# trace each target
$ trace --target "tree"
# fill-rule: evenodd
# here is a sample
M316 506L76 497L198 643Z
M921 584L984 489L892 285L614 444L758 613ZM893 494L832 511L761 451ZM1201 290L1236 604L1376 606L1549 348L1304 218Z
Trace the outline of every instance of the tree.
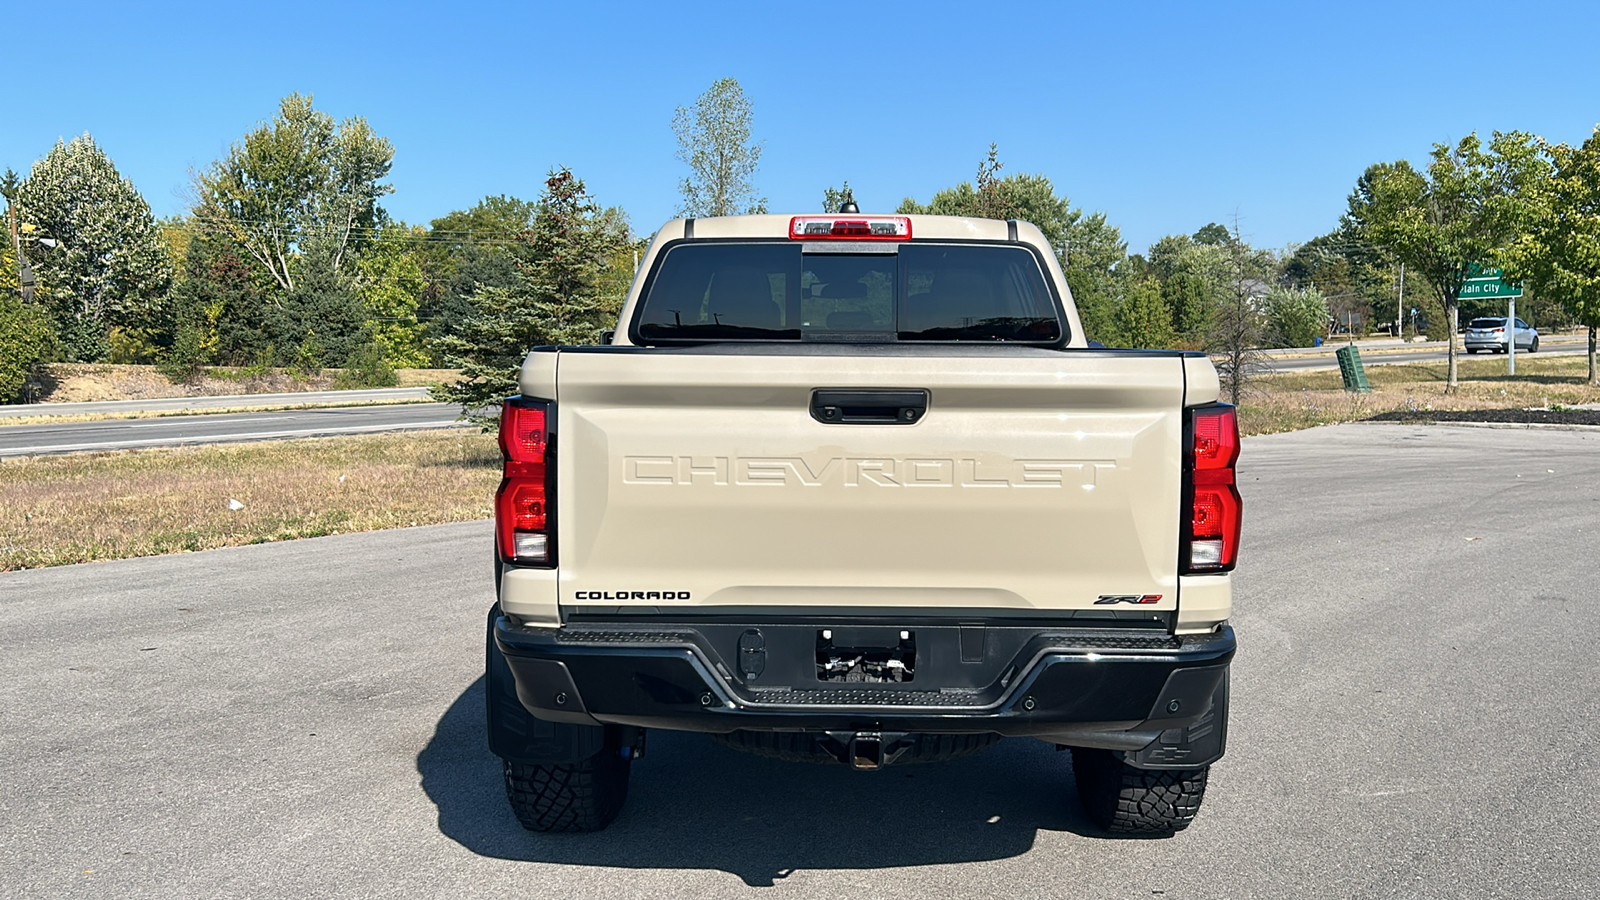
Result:
M671 123L678 145L676 158L690 167L690 174L679 183L683 200L680 210L682 216L720 216L766 212L766 199L757 196L753 180L765 143L751 140L753 107L736 78L719 79L689 107L678 107Z
M1507 277L1525 280L1542 292L1555 296L1588 332L1588 384L1600 384L1600 354L1596 336L1600 328L1600 125L1590 136L1578 147L1540 142L1551 163L1551 178L1533 182L1529 226L1513 243L1503 258Z
M1186 235L1168 235L1150 245L1148 256L1150 269L1161 285L1163 295L1172 311L1174 331L1193 347L1202 344L1215 310L1221 306L1231 280L1232 266L1228 249L1216 244L1201 243Z
M1289 347L1311 347L1317 338L1326 334L1330 316L1329 306L1325 297L1314 288L1275 287L1268 292L1265 298L1266 315L1271 339L1276 346Z
M927 204L906 197L896 209L899 214L924 214L1024 220L1037 226L1055 251L1070 288L1088 337L1096 341L1111 337L1114 327L1117 267L1126 259L1126 246L1117 227L1109 224L1103 212L1086 213L1072 206L1068 198L1057 194L1050 179L1041 174L1015 174L1001 178L998 173L1004 168L992 143L984 160L980 162L976 182L963 182L935 193Z
M1233 241L1233 235L1226 226L1213 222L1199 228L1192 237L1193 241L1198 244L1217 247L1227 247Z
M39 305L25 304L11 290L0 294L0 403L8 403L23 399L30 377L41 363L51 358L54 348L54 333L43 309ZM9 260L10 250L5 253Z
M226 235L285 292L294 290L300 270L296 258L315 245L321 250L315 257L341 275L353 254L386 218L377 201L394 189L382 182L392 166L393 148L388 140L375 134L364 119L353 116L336 125L330 115L313 109L312 97L293 93L281 100L279 113L232 146L225 157L194 177L197 202L192 215L199 224Z
M1442 305L1448 337L1446 393L1455 393L1458 381L1456 325L1461 289L1476 266L1489 264L1510 245L1529 218L1527 186L1542 177L1546 166L1530 134L1495 132L1486 151L1475 132L1452 146L1436 143L1426 174L1404 161L1374 164L1362 175L1348 201L1350 219L1368 243L1387 248L1393 256L1426 280Z
M856 202L851 187L846 179L841 188L828 187L824 190L822 210L827 213L839 213L845 204L852 204Z
M432 221L426 240L417 248L418 260L423 269L425 284L417 309L417 319L424 323L429 343L454 332L472 311L471 298L484 287L513 288L517 283L519 263L531 261L523 234L530 228L539 203L500 195L486 197L469 209L455 211Z
M1236 220L1227 249L1230 276L1222 302L1212 312L1205 342L1207 352L1212 356L1224 391L1234 405L1238 405L1249 382L1266 368L1259 350L1261 332L1261 318L1256 307L1257 290L1262 283L1259 277L1259 260L1244 241Z
M473 299L474 312L463 321L457 333L439 338L438 346L447 364L463 371L464 380L434 390L438 399L462 404L468 418L487 425L494 419L479 412L515 392L520 367L529 348L545 344L595 344L602 329L614 323L621 296L602 295L606 272L626 238L626 224L617 210L601 210L569 169L562 168L551 173L530 230L524 235L531 261L521 267L515 287L484 287Z
M1123 298L1117 310L1118 343L1124 346L1138 348L1165 348L1171 346L1173 339L1171 320L1172 314L1161 294L1160 287L1154 280L1147 278L1134 283Z
M49 288L47 306L70 359L92 361L106 357L112 325L138 320L165 296L173 276L161 236L148 204L88 133L69 142L58 142L15 189L19 227L35 239L26 251L41 284Z
M401 368L426 366L429 360L424 344L424 327L418 320L418 304L425 287L425 277L416 247L422 244L426 236L426 229L391 225L383 229L358 262L358 291L370 318L370 326L377 351L388 365Z

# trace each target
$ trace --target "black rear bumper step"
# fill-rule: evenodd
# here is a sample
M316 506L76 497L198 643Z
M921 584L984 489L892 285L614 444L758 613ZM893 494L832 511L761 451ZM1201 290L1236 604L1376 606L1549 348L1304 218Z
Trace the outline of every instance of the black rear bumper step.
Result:
M816 655L821 630L816 623L771 625L748 621L597 628L531 628L501 617L494 637L512 672L519 701L533 716L551 721L721 733L737 730L876 731L1026 735L1072 744L1136 751L1161 741L1187 748L1180 755L1189 766L1221 755L1223 729L1214 726L1213 704L1219 699L1225 716L1227 669L1237 644L1229 626L1207 635L1177 636L1100 629L974 628L955 623L904 630L917 647L914 680L850 685L818 681ZM1184 735L1192 727L1210 742L1190 747ZM751 647L759 647L760 665L750 664Z

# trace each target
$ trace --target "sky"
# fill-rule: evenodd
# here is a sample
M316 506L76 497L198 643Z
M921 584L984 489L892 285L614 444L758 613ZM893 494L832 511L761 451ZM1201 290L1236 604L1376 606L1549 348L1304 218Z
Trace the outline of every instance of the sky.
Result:
M385 207L395 219L421 224L495 193L535 199L551 166L569 165L601 203L623 207L637 232L648 235L675 214L684 166L676 160L671 117L722 76L738 79L754 105L754 136L765 143L756 184L773 212L816 212L824 189L848 180L865 212L882 211L972 178L991 141L998 144L1004 172L1045 174L1076 207L1104 212L1137 253L1165 234L1192 233L1207 222L1233 223L1256 246L1283 247L1333 230L1352 186L1369 163L1399 159L1424 160L1431 146L1477 132L1524 130L1569 143L1582 141L1600 121L1600 73L1593 42L1600 29L1600 4L1570 3L881 3L416 3L53 3L7 0L3 58L10 83L0 102L0 166L24 172L56 142L89 131L161 216L184 211L189 174L216 159L296 90L336 118L363 116L397 150Z

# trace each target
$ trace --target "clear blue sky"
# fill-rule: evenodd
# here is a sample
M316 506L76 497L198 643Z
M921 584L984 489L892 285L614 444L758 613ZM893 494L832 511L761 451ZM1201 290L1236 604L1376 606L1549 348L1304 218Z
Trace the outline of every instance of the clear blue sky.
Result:
M499 192L534 199L549 166L569 164L603 204L624 206L638 232L650 233L674 213L680 176L669 118L720 76L737 77L755 104L755 135L766 143L757 183L775 211L814 211L824 187L848 179L869 212L971 178L990 141L998 142L1008 172L1045 173L1077 206L1105 211L1137 253L1157 238L1237 216L1248 239L1265 247L1303 241L1333 228L1356 176L1374 160L1423 159L1431 144L1479 131L1520 129L1578 142L1600 121L1600 4L1570 3L964 3L591 3L149 4L11 1L4 12L6 89L0 102L0 165L24 171L58 138L90 131L161 215L180 211L188 171L213 161L291 91L308 92L333 116L362 115L397 148L387 209L397 218L421 223Z

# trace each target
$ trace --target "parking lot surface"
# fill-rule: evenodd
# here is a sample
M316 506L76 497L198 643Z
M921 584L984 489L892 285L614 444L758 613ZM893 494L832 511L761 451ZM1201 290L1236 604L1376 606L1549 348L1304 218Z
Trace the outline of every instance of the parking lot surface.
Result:
M603 834L534 836L516 827L482 736L483 614L491 599L488 523L410 529L0 575L0 896L9 897L1028 897L1581 897L1600 891L1600 767L1594 764L1600 677L1593 650L1600 614L1593 590L1600 537L1600 433L1354 424L1247 439L1239 470L1247 516L1235 607L1239 636L1229 748L1194 827L1168 840L1116 840L1097 834L1075 809L1068 756L1040 743L1013 739L974 759L866 773L750 758L691 735L653 734L622 817Z

